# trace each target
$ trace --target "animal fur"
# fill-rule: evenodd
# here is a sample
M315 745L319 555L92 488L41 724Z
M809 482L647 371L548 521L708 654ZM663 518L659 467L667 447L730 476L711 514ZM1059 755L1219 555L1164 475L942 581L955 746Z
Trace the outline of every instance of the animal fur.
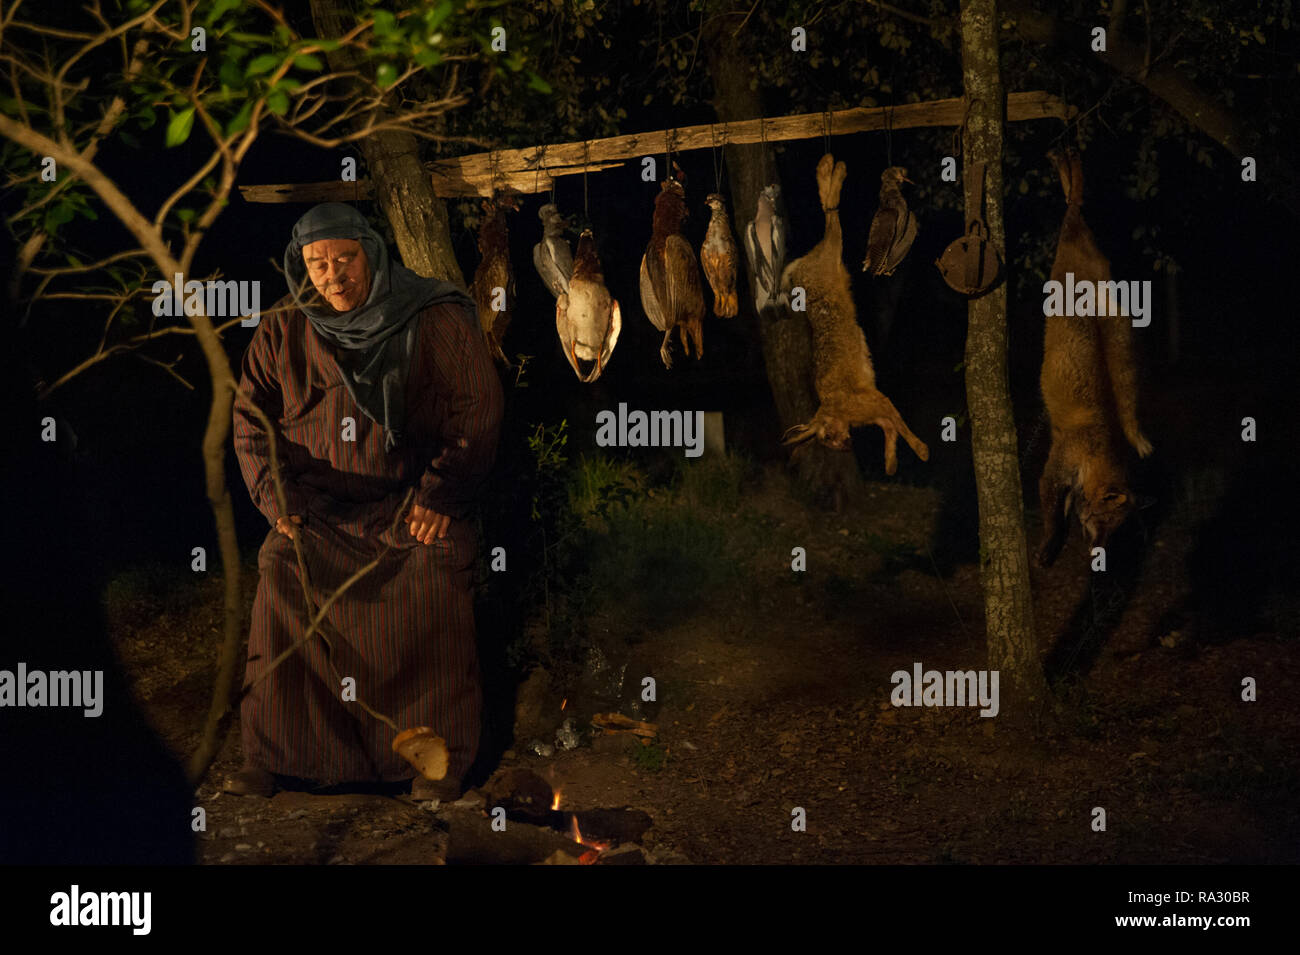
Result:
M1044 526L1043 538L1036 557L1042 567L1053 562L1064 540L1064 517L1074 509L1091 546L1101 546L1133 509L1133 495L1128 488L1123 445L1125 440L1144 458L1153 448L1139 428L1136 411L1137 377L1131 339L1131 320L1126 316L1047 316L1045 325L1044 356L1040 382L1052 429L1052 444L1039 486ZM1062 283L1071 271L1077 281L1109 281L1111 268L1082 216L1083 180L1080 156L1075 150L1049 152L1068 201L1050 277Z
M896 439L900 434L921 460L928 460L929 448L912 433L889 398L877 390L870 355L851 294L849 274L842 261L842 236L838 212L839 196L846 173L845 163L835 163L831 154L824 155L817 168L819 195L825 218L825 236L808 254L786 266L780 287L787 296L798 285L806 291L807 316L812 328L815 383L821 405L809 423L791 428L784 439L786 444L797 444L815 438L835 450L849 450L851 428L875 424L884 430L886 472L893 475L897 467Z

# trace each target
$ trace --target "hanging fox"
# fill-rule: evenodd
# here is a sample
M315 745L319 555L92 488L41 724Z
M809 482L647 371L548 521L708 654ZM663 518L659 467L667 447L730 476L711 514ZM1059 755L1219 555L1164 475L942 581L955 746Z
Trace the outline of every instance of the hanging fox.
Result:
M1039 485L1044 530L1036 557L1040 567L1053 563L1064 541L1068 513L1075 512L1091 548L1103 545L1131 513L1134 504L1125 468L1125 442L1145 458L1153 449L1137 423L1137 370L1132 346L1130 317L1122 315L1084 317L1049 315L1046 319L1040 386L1051 425L1052 443ZM1048 155L1060 177L1067 204L1051 274L1052 280L1061 282L1072 272L1076 281L1108 282L1111 267L1082 216L1083 173L1077 150L1052 150Z

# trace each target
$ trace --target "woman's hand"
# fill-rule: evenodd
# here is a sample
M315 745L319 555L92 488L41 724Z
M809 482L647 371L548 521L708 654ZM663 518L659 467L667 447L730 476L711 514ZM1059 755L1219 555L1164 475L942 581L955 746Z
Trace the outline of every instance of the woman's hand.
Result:
M411 535L415 537L424 544L431 544L435 538L440 539L445 537L451 521L450 516L440 514L432 510L413 504L407 519Z
M274 530L294 540L296 536L296 527L302 525L304 520L302 516L295 514L286 517L281 517L277 519Z

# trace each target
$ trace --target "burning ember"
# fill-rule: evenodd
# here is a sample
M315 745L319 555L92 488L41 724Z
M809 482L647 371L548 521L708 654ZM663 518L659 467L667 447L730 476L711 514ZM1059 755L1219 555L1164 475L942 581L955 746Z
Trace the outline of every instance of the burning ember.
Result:
M576 814L571 814L570 836L574 842L588 847L591 851L585 852L579 857L580 864L593 864L598 858L601 852L611 847L610 843L584 838L578 825Z
M560 806L561 796L561 791L557 789L553 794L553 800L551 808L554 811L558 810Z

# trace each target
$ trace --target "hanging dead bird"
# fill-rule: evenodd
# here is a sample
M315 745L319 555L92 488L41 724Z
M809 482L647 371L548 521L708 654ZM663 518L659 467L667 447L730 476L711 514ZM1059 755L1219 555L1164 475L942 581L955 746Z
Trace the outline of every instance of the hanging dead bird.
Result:
M565 355L580 381L591 382L599 378L615 347L621 330L621 314L619 304L611 295L605 285L591 230L586 228L579 238L577 257L567 291L557 297L556 318L557 329ZM584 376L579 366L579 361L595 362L595 367Z
M702 357L702 320L705 307L696 257L680 230L687 215L683 186L679 180L670 177L661 182L661 192L656 196L651 240L643 257L640 270L640 291L644 311L654 326L665 334L659 354L666 368L671 368L670 337L674 329L678 331L685 354L690 355L690 340L694 340L697 360Z
M738 315L738 297L736 286L738 252L726 210L725 201L721 194L715 193L706 197L706 203L712 211L710 221L704 242L700 250L700 261L714 295L713 312L716 317L729 318Z
M1048 316L1045 321L1044 356L1039 383L1052 428L1052 443L1039 485L1044 530L1036 558L1041 567L1053 562L1065 537L1064 517L1075 511L1091 547L1104 546L1109 535L1124 522L1135 506L1128 485L1122 446L1125 440L1144 458L1153 450L1139 427L1136 414L1137 372L1131 344L1131 319L1127 316ZM1083 181L1080 156L1074 149L1047 154L1060 176L1067 203L1050 279L1063 284L1071 273L1076 285L1082 282L1102 283L1110 280L1110 263L1098 247L1081 213Z
M871 223L863 269L875 275L891 275L907 255L919 230L919 225L901 192L901 182L913 183L907 177L905 167L891 166L882 172L878 206Z
M533 259L536 270L553 296L557 297L568 290L574 265L569 243L563 237L563 233L569 226L568 220L560 215L554 203L547 203L540 208L538 214L543 223L544 233L541 241L534 247Z
M768 307L780 307L788 304L779 286L785 264L786 234L784 220L775 211L781 188L773 183L764 188L758 198L755 219L749 223L745 233L745 247L754 281L754 295L756 308L760 313Z
M811 421L787 430L785 444L799 444L814 438L835 450L849 450L851 428L875 424L884 430L886 472L893 475L897 467L896 441L900 433L921 460L928 460L929 448L912 433L891 401L876 388L873 368L864 335L857 321L848 272L842 261L842 234L837 208L847 167L827 153L817 167L819 194L825 217L825 236L811 251L785 268L780 287L788 294L794 287L803 287L813 336L814 377L820 404Z
M503 350L503 341L508 330L515 302L515 281L510 262L506 210L518 210L518 200L512 196L502 196L482 201L484 217L478 236L478 247L482 257L471 284L470 293L476 303L479 320L489 346L497 357L510 368L509 362Z

